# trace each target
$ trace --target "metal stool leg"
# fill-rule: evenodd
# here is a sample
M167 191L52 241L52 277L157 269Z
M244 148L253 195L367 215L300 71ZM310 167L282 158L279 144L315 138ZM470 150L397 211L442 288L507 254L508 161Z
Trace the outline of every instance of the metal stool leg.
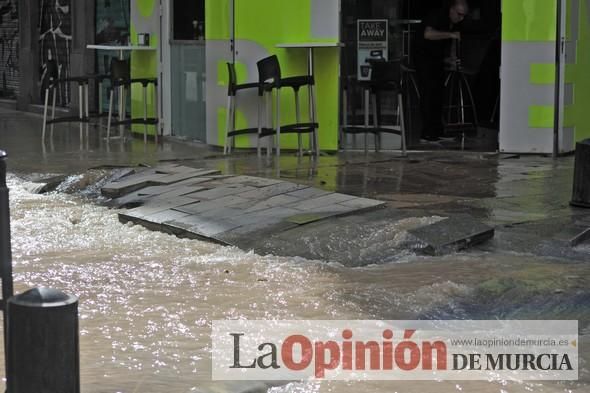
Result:
M81 146L83 142L83 136L84 126L83 121L85 104L84 103L84 88L82 84L79 84L78 88L79 94L79 119L80 139Z
M147 84L143 84L143 91L144 117L143 116L144 123L144 144L147 144L147 140L148 126L147 122L148 116L147 95Z
M319 132L319 128L314 127L317 120L317 98L316 94L315 85L310 85L312 102L311 105L311 121L313 125L313 133L315 148L315 154L318 159L320 156Z
M296 122L298 124L299 124L301 119L300 112L299 91L299 89L294 89L295 102ZM301 133L298 133L298 154L300 157L303 156L302 141L302 137Z
M372 110L373 120L373 126L375 130L379 127L378 110L378 104L377 95L374 93L372 96L372 102L373 106ZM380 151L379 150L378 132L376 130L374 133L374 147L376 152Z
M154 117L156 120L154 127L155 127L155 132L154 136L155 140L155 143L158 144L158 134L161 130L160 125L160 109L158 96L159 86L156 79L156 83L153 84L154 96ZM162 129L162 133L163 135L163 131Z
M52 120L56 119L55 118L56 104L57 93L57 90L54 85L51 87L52 97ZM50 126L50 132L53 136L54 126L53 122Z
M228 155L228 146L230 127L231 106L232 96L228 95L226 110L226 132L224 144L224 155Z
M398 108L400 128L400 132L402 151L403 156L406 156L406 148L407 150L406 141L406 135L405 118L405 114L403 102L403 95L400 93L398 93Z
M281 88L277 88L276 99L276 154L277 158L280 158L281 153L280 142L280 137L281 127L280 123L281 119L280 114L281 116L280 107L280 100L281 96L280 92Z
M257 154L258 158L261 158L261 143L262 121L262 113L263 99L264 95L260 96L260 94L258 98L257 113L257 123L258 127L257 140Z
M108 142L110 138L110 134L112 118L112 112L114 96L114 87L111 86L110 91L109 104L109 108L107 126L107 142Z
M368 154L367 146L368 138L369 120L370 102L370 94L369 89L365 89L364 96L364 104L365 108L364 113L364 126L365 130L364 137L364 141L365 147L364 145L365 154Z
M86 126L87 141L88 143L89 124L90 126L89 118L90 120L89 107L89 86L87 82L84 87L85 87L85 108Z
M340 132L340 144L342 149L346 151L347 143L347 134L345 131L348 126L348 113L347 90L344 90L342 96L342 123L343 125Z

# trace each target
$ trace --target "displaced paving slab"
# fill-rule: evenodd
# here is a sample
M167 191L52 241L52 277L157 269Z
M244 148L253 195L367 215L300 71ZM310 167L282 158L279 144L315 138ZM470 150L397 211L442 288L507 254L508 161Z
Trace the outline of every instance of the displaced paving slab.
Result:
M140 172L118 179L104 186L101 191L104 196L112 198L116 198L150 186L160 186L169 185L192 179L213 175L217 175L221 173L217 170L193 168L183 166L167 165L167 166L144 170Z
M246 244L269 234L273 234L336 217L360 213L385 206L384 202L337 193L275 179L269 179L250 176L225 176L216 171L171 165L141 171L107 184L102 190L103 195L113 198L108 204L113 207L128 207L119 216L120 221L137 223L147 227L194 238L202 238L231 245Z
M442 255L454 251L458 251L478 244L493 238L495 232L493 228L485 224L469 215L462 214L460 215L452 216L436 223L407 231L414 236L425 245L423 251L428 254L433 255Z
M392 260L410 250L435 255L450 253L476 245L494 236L494 229L466 214L448 215L416 210L387 208L386 202L329 191L281 180L244 176L222 175L216 171L169 165L164 167L150 168L124 177L105 186L102 193L115 196L108 204L113 207L126 208L119 215L120 222L132 222L150 228L183 237L206 240L263 253L287 256L300 256L312 259L337 261L348 266L359 266Z

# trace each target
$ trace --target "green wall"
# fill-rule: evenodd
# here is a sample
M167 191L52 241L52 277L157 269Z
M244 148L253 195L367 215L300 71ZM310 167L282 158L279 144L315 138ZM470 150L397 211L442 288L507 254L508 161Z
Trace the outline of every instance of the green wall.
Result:
M255 68L256 61L265 56L276 54L279 59L283 76L301 75L307 73L307 49L280 49L275 46L280 43L315 42L338 42L338 36L317 38L313 36L311 23L312 2L317 0L236 0L235 18L236 32L236 66L239 82L254 82L258 77ZM339 48L316 48L315 53L315 68L318 118L320 126L320 147L325 150L337 150L338 131ZM206 26L207 46L224 45L230 36L229 0L206 0ZM213 116L217 121L208 123L217 129L209 143L223 145L226 126L226 116L225 101L220 100L216 102L208 102L208 116ZM226 58L208 59L207 79L215 81L214 88L219 92L226 90L227 78ZM289 89L283 89L281 100L281 116L283 124L295 122L295 114L293 94ZM238 104L237 121L237 128L254 127L256 116L251 113L246 115ZM296 148L297 135L283 135L281 139L281 148ZM308 115L307 90L301 89L302 120ZM245 136L236 139L236 146L241 147L251 147L251 139ZM259 47L258 54L248 50L249 45ZM331 17L338 18L337 7Z
M570 10L568 20L568 38L572 40L572 32L577 26L577 40L571 44L575 46L575 63L566 65L566 71L573 84L574 92L574 101L572 106L566 112L566 122L575 125L575 141L579 141L590 137L590 114L588 110L588 105L590 101L590 9L587 1L572 2L572 0L568 0L568 10ZM577 10L572 6L578 3L579 7Z
M160 45L158 1L154 0L131 0L131 23L130 36L132 45L137 45L137 33L150 33L150 47L157 49ZM158 73L158 53L156 49L152 51L131 51L131 78L156 77ZM133 118L142 118L144 114L143 99L143 87L139 84L133 84L131 92L131 114ZM156 117L154 98L153 84L148 87L148 117ZM132 132L144 133L144 125L132 125ZM148 126L148 134L154 135L156 128L155 126Z

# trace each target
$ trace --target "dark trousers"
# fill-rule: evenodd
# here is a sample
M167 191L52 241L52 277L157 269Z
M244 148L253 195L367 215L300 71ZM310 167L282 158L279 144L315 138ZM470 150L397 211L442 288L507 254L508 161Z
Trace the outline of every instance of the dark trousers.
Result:
M420 105L422 121L422 137L439 137L443 135L443 126L442 122L443 106L444 84L445 75L443 60L430 57L424 57L417 62L417 70L420 83L421 95Z

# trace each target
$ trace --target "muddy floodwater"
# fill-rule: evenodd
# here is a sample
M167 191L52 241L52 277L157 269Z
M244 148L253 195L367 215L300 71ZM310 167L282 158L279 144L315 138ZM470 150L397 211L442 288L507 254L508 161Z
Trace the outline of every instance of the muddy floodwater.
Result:
M82 392L113 392L169 393L199 391L235 391L236 387L247 388L248 384L211 383L210 338L211 320L223 319L579 319L581 365L580 382L493 382L355 382L292 383L267 388L274 392L590 392L589 354L590 340L590 264L515 254L472 252L436 258L429 258L403 253L386 264L352 269L335 263L260 255L196 240L185 240L137 226L120 224L115 211L94 204L80 196L57 193L38 195L27 192L25 180L9 176L12 222L12 241L16 292L37 286L54 287L79 297Z

